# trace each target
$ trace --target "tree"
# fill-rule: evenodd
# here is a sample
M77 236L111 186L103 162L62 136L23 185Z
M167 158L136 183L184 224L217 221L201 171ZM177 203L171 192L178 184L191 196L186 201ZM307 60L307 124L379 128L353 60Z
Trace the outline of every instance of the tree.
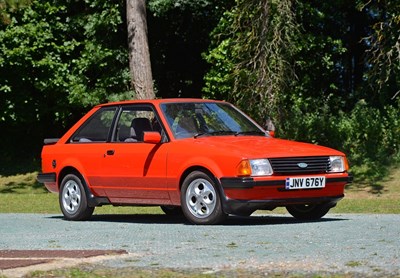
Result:
M368 81L368 85L364 89L369 91L373 97L375 106L382 106L388 103L393 104L397 100L400 105L400 24L400 2L395 0L383 1L382 0L372 1L360 0L358 6L359 10L370 17L372 23L370 27L369 35L364 38L365 44L369 46L366 53L368 66L368 71L364 74Z
M146 0L127 0L126 5L127 25L129 56L129 66L132 78L131 83L138 99L151 99L155 98L152 75L150 57L147 34L146 4Z
M277 136L324 145L339 149L348 154L355 175L373 180L385 173L386 166L394 159L400 160L400 96L400 50L399 1L340 0L330 1L307 0L287 1L266 0L260 1L236 0L234 8L226 12L213 32L210 50L205 57L212 67L205 77L206 83L204 90L206 96L226 99L239 105L255 119L260 121L267 113L277 121Z
M284 90L288 82L293 78L292 63L292 57L295 50L295 41L298 30L292 7L292 1L288 0L277 1L265 0L237 0L234 8L229 11L225 12L219 24L212 35L214 41L206 58L212 65L210 72L205 76L206 84L204 91L206 96L214 98L221 98L235 103L251 114L255 118L260 120L268 114L276 117L279 113L279 104Z
M66 1L43 0L33 1L30 6L9 12L10 22L5 28L0 30L0 130L7 130L7 136L1 136L0 143L4 148L0 161L13 161L16 157L29 159L33 156L37 158L44 138L60 136L93 105L104 102L132 98L133 94L129 85L128 55L126 49L126 25L123 20L124 7L120 1Z
M11 20L8 13L22 8L28 6L31 2L31 0L0 0L0 27L2 23L3 24L8 25L11 21Z

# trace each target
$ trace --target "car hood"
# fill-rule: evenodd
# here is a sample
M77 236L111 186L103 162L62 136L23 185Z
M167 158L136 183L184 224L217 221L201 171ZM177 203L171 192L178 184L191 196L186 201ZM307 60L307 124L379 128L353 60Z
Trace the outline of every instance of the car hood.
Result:
M290 157L313 156L344 155L344 154L336 150L329 148L308 143L303 143L294 141L258 136L210 136L200 138L192 139L195 146L216 152L222 151L224 152L228 151L242 157L251 158L258 158L265 157L269 158L280 157Z

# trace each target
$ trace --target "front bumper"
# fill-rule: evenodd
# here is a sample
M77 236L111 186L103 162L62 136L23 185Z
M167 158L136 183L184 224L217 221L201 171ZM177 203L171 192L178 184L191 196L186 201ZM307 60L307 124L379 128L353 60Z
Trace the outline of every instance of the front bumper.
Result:
M343 192L345 185L352 182L353 177L346 174L341 176L326 177L326 188L289 190L285 188L285 177L276 177L268 180L262 179L255 179L251 177L237 178L221 178L220 181L222 196L222 203L224 212L229 214L248 215L257 210L272 210L279 207L297 204L325 204L330 207L334 207L344 196Z
M245 177L243 178L220 178L220 182L223 189L249 189L262 186L274 186L283 187L278 190L285 190L285 179L269 180L263 180L257 181L250 177ZM332 183L338 183L338 182L347 184L352 182L353 178L351 175L344 177L327 178L326 181L327 184Z

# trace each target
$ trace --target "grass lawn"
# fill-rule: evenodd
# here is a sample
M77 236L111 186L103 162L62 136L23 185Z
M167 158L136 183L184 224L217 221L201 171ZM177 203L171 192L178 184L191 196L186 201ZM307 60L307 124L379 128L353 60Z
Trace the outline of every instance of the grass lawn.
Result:
M0 176L0 213L49 213L60 214L57 194L49 193L42 184L36 182L36 172L11 176ZM377 184L362 184L356 183L350 184L346 190L346 195L331 212L334 213L400 213L400 168L392 170L390 175L383 181ZM162 213L161 209L157 207L121 207L105 206L96 208L95 214L106 214L110 213L121 214L125 213L130 214L157 214ZM284 208L278 208L271 213L285 213Z
M375 184L366 184L354 183L347 186L345 193L345 198L338 203L337 207L332 210L332 212L343 213L391 213L400 214L400 168L395 168L390 171L390 175L380 182Z

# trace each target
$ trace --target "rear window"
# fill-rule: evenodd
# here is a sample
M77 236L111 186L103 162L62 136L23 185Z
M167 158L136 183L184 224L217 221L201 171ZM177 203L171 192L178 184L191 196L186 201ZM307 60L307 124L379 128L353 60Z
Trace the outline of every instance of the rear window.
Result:
M83 143L98 142L105 142L108 140L113 120L115 116L116 110L118 108L112 107L107 107L99 110L86 121L78 130L72 137L71 142L79 142Z

